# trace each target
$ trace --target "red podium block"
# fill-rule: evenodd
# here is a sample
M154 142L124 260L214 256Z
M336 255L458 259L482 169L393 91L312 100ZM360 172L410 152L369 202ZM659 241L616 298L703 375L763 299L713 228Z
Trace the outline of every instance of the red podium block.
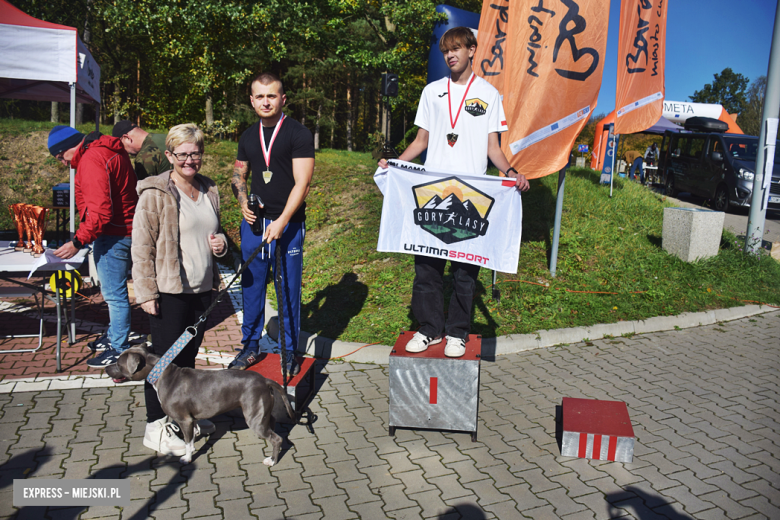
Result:
M632 463L635 437L625 402L581 399L564 397L563 402L563 427L562 456Z
M396 427L417 428L471 432L474 442L477 437L477 419L479 399L479 374L481 355L481 336L471 334L466 343L466 354L458 359L444 356L445 341L428 347L426 351L418 353L406 353L405 346L415 333L409 331L401 333L389 357L389 434L394 435Z
M313 394L315 387L315 373L314 368L315 362L314 358L300 357L296 358L301 368L300 373L290 379L288 374L287 389L287 395L292 408L296 415L296 421L291 421L280 398L275 400L273 415L277 422L286 423L297 422L301 415L306 404ZM279 354L261 353L259 362L247 369L258 373L267 379L273 380L284 387L283 376L281 371L280 358Z

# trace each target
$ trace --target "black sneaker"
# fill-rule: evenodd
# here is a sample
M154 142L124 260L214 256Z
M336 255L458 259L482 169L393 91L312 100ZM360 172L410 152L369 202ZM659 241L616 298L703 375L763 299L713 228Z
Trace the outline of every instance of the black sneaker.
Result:
M255 350L251 350L245 347L234 359L229 365L228 369L244 370L255 364L258 360L259 353Z
M194 440L195 439L213 434L216 430L214 423L205 419L195 420L193 431ZM166 431L184 441L184 435L182 430L176 421L170 420L165 426Z
M99 355L91 359L87 360L87 365L94 368L104 368L108 366L116 364L119 357L120 353L112 348L108 348Z
M128 343L133 344L138 344L143 343L147 341L151 341L151 335L145 335L141 333L131 331L128 336Z
M172 420L165 425L166 430L172 435L174 435L180 439L184 440L184 436L179 424Z
M293 377L299 374L300 372L300 366L295 358L293 360L288 362L286 367L287 373L289 377Z
M94 353L98 351L104 351L111 348L111 343L106 333L105 333L95 340L90 342L87 344L91 351Z

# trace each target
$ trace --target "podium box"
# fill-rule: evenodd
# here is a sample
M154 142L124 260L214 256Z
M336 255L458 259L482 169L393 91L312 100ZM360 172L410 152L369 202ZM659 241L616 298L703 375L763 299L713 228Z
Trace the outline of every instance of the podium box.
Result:
M301 416L309 399L313 396L315 388L315 373L314 369L315 359L304 357L296 357L297 361L301 368L299 374L293 377L288 376L287 397L296 416L294 420L290 419L281 399L275 399L273 414L276 421L282 423L296 423ZM258 362L247 369L258 373L267 379L273 380L284 387L279 354L262 353Z
M472 441L477 441L477 422L479 399L479 383L481 352L481 335L470 335L466 343L466 354L459 358L449 358L444 355L445 340L438 344L429 346L426 351L419 353L408 353L404 348L415 333L407 331L400 334L390 355L389 362L389 434L393 436L397 427L471 432Z
M564 397L562 402L563 418L563 434L561 456L632 463L635 438L626 404L619 401L608 401L572 398Z

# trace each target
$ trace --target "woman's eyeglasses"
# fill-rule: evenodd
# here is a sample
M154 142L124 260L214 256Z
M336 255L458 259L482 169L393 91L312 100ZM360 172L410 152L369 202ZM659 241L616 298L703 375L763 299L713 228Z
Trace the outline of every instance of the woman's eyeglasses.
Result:
M171 152L171 155L175 157L178 161L182 162L186 162L188 157L194 161L200 161L204 155L201 153L177 153Z

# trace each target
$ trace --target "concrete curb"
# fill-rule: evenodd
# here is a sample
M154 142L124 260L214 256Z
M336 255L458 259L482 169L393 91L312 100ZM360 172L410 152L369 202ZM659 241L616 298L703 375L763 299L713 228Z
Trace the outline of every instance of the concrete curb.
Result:
M101 388L131 385L142 385L143 381L134 382L116 383L103 372L99 374L48 376L40 376L33 378L5 379L0 382L0 394L5 394L17 392L76 389L87 388Z
M662 316L641 320L589 326L538 331L538 333L482 339L482 358L489 361L497 356L530 350L630 334L640 334L690 328L735 320L780 310L769 306L751 305L693 313L685 313L674 316ZM333 340L301 331L301 341L306 347L305 354L322 359L340 359L353 363L387 364L392 346L380 345L363 346L365 344ZM97 388L143 384L139 382L114 383L105 373L93 375L39 376L34 378L0 380L0 394L29 391L58 390L77 388Z
M628 334L642 334L689 328L719 323L771 312L780 312L776 308L758 305L749 305L708 311L682 314L674 316L661 316L643 320L619 322L611 324L599 324L590 326L538 331L534 334L513 335L495 338L482 338L483 359L491 360L496 356L559 345L620 336ZM362 363L387 364L392 347L384 345L372 345L334 340L301 332L301 343L306 345L306 355L324 359L342 359L349 362Z

